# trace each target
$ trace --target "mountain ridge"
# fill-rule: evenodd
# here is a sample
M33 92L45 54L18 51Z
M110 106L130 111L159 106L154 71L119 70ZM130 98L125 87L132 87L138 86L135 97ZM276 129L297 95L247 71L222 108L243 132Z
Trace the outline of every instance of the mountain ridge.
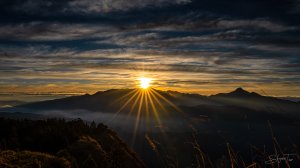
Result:
M205 96L198 94L183 93L175 91L164 91L155 89L151 89L151 96L153 96L153 103L158 109L156 110L163 110L164 107L170 111L176 110L171 106L186 106L190 107L203 106L209 106L213 108L218 106L229 107L239 107L251 109L257 111L266 111L279 113L296 114L299 108L300 110L300 103L280 99L273 97L263 96L254 92L248 92L242 88L238 88L233 91L228 93L221 93L209 96ZM137 93L146 91L142 89L111 89L104 91L99 91L93 94L88 94L44 101L29 103L13 107L18 109L41 110L85 110L99 112L105 112L112 113L120 111L120 109L129 113L131 110L138 110L137 107L132 109L132 106L136 105L136 101L142 97ZM14 108L7 108L0 111L6 112ZM142 101L142 105L146 104ZM157 99L155 103L155 98ZM125 107L121 107L125 105Z

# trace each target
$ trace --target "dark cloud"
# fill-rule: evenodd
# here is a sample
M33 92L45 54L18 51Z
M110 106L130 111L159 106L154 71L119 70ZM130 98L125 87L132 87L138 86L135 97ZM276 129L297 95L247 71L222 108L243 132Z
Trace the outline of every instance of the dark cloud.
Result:
M202 86L241 83L257 84L268 83L284 85L299 83L300 43L299 1L263 0L247 0L243 1L235 0L224 1L214 0L155 0L64 0L60 1L52 0L2 0L0 4L0 77L3 84L28 85L32 84L43 85L54 83L79 83L103 86L122 86L124 78L131 79L145 71L158 78L157 83L183 87L187 86L195 88L198 84ZM175 76L182 79L161 78L165 76Z
M44 16L56 16L57 14L64 15L70 15L68 14L74 15L78 14L81 15L90 14L95 15L95 13L99 14L120 11L127 11L133 9L138 9L150 7L160 7L172 5L182 5L192 2L189 0L130 0L63 0L59 1L55 0L12 0L10 1L4 1L0 4L5 8L4 12L21 12L29 15L40 14Z

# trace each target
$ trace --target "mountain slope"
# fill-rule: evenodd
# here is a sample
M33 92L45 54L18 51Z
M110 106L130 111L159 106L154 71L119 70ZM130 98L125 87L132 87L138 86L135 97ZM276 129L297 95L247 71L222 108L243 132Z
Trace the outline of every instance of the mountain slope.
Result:
M32 162L26 158L41 160L42 167L53 167L52 164L63 165L70 165L70 167L88 167L92 168L105 167L114 167L137 168L145 167L143 163L129 147L118 137L116 133L106 127L105 125L92 123L91 125L86 124L80 119L67 122L63 120L58 120L54 119L31 121L33 120L22 120L0 119L0 150L2 151L0 157L0 164L5 165L5 164L15 166L23 162L29 165L35 165L37 161L33 160Z
M254 92L249 93L251 92L246 91L241 88L239 88L234 91L229 93L223 93L211 96L210 98L215 102L222 104L230 105L252 109L258 111L264 111L280 113L286 113L293 114L297 113L300 108L300 104L298 103L286 100L279 99L274 97L262 96Z
M247 91L242 88L237 88L237 89L231 92L227 93L220 93L213 96L218 97L228 97L243 98L259 98L264 97L254 92L251 92L251 93Z
M177 106L197 106L201 105L210 106L233 106L247 108L258 111L265 111L281 113L298 113L298 109L300 109L300 105L299 103L272 97L262 96L254 92L251 93L240 88L239 88L234 91L229 93L222 93L211 96L203 96L195 94L187 94L171 91L167 91L153 90L162 97L156 96L158 101L158 102L153 101L155 106L160 107L159 103L165 106L169 106L171 105L164 100L166 100ZM41 110L71 110L80 109L92 111L105 112L117 112L127 101L127 106L125 110L129 111L131 107L138 98L138 94L134 94L140 90L136 89L113 89L89 95L75 96L60 99L38 102L17 106L21 108Z

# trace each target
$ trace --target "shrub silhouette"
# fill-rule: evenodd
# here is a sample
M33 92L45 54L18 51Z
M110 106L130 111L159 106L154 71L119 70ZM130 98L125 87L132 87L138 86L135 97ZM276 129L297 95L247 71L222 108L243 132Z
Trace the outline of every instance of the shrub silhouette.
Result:
M0 148L3 153L3 156L1 152L1 164L5 165L9 165L13 163L11 158L22 156L15 164L21 163L26 158L30 158L28 161L28 165L35 167L39 167L38 164L44 165L42 167L52 166L50 165L53 164L62 165L62 167L100 167L126 167L130 168L139 167L144 167L143 163L127 145L118 137L116 133L106 127L105 125L101 124L96 125L95 123L89 124L80 119L66 122L64 119L55 119L39 120L35 121L31 120L16 120L0 118Z

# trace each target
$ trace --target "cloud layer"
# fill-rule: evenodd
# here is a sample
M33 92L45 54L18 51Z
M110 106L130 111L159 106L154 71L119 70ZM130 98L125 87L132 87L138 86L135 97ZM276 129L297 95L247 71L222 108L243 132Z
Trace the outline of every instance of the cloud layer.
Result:
M300 96L300 35L298 19L300 15L297 8L298 1L291 1L287 2L266 0L260 1L256 0L239 2L235 0L223 1L161 0L154 1L146 0L117 1L107 0L67 0L61 1L5 0L0 2L0 92L24 92L28 93L37 92L78 92L82 93L113 88L136 87L136 79L140 76L148 76L154 78L154 86L159 88L207 94L225 91L242 86L254 91L266 91L272 95L284 95Z

